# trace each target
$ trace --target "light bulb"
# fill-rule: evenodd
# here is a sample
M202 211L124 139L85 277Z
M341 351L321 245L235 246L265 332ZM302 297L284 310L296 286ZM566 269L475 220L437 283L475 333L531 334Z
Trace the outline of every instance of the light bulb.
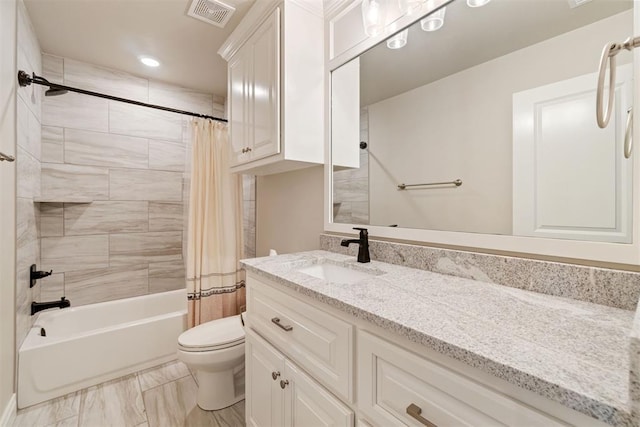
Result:
M145 65L151 67L157 67L161 64L157 60L150 57L139 57L140 61Z
M399 49L403 47L407 44L408 34L408 29L406 29L392 37L387 40L387 47L390 49Z
M470 7L480 7L485 5L489 3L492 0L467 0L467 5Z
M363 0L362 5L362 10L363 24L365 32L369 37L374 37L382 33L386 24L387 0Z
M425 18L420 21L422 30L425 31L430 32L438 30L444 25L444 20L446 11L446 7L444 7L429 15Z

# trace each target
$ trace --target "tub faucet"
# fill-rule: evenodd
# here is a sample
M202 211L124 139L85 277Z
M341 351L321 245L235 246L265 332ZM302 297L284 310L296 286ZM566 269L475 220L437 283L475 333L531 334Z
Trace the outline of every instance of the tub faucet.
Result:
M56 307L61 309L70 307L70 301L63 296L59 301L39 302L31 302L31 314L32 316L38 312L44 310L52 308L56 308Z
M354 230L359 230L360 232L359 239L346 239L341 241L341 246L346 247L353 243L359 244L359 249L358 254L357 261L361 263L366 263L370 262L370 258L368 238L368 231L366 228L362 228L354 227Z

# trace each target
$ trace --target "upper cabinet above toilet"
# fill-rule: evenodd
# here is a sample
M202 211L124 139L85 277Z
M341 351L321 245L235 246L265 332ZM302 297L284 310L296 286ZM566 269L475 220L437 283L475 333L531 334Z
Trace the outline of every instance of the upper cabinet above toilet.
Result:
M260 1L255 4L218 52L228 63L228 107L230 132L229 136L232 147L232 171L263 175L303 168L324 162L323 116L324 72L323 24L322 1L285 1Z

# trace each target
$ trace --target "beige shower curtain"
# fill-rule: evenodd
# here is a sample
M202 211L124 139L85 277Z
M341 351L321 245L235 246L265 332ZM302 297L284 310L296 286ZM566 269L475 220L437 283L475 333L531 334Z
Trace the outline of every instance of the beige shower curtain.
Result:
M244 272L240 267L239 262L243 255L242 220L242 183L240 174L230 174L230 164L227 125L223 123L204 119L195 119L192 123L192 134L193 138L187 245L186 280L188 299L188 328L212 320L238 314L241 306L245 305Z

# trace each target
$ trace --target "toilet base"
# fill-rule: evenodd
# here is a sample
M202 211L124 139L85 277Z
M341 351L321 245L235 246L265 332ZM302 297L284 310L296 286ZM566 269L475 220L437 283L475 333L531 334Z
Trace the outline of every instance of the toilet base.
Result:
M202 410L219 410L230 406L244 399L245 398L244 379L241 381L234 377L234 370L228 370L216 372L210 372L199 370L196 373L198 381L197 404Z

